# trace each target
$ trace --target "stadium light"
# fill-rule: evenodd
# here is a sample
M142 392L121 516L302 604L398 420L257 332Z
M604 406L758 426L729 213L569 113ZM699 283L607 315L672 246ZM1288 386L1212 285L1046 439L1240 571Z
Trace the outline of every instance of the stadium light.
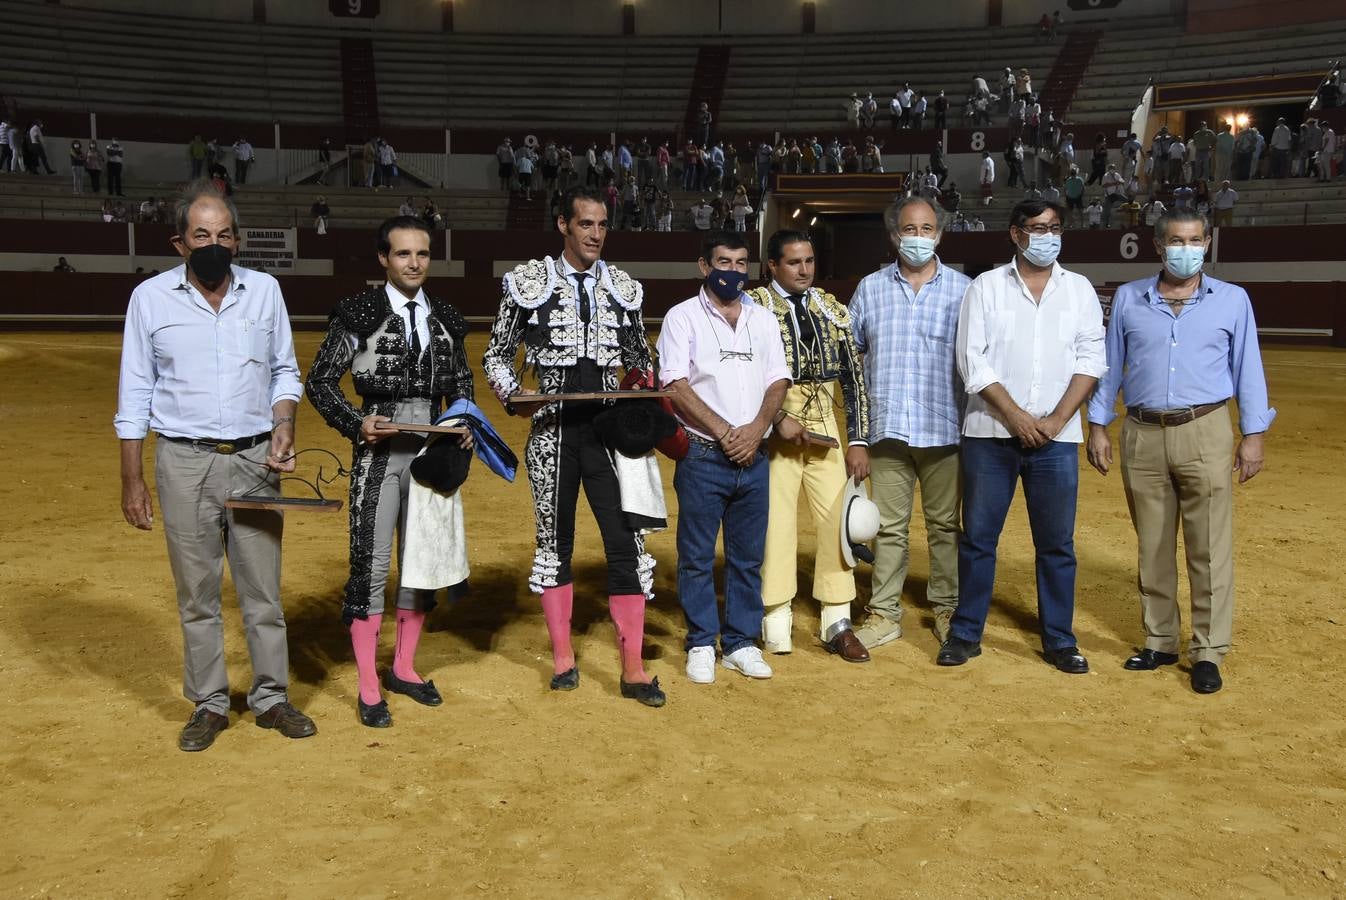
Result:
M1241 113L1236 116L1236 124L1241 128L1245 128L1249 125L1250 119L1247 113Z
M818 218L815 214L811 219L808 226L812 227L817 224Z
M791 219L797 219L800 215L802 211L802 208L796 208L793 213Z

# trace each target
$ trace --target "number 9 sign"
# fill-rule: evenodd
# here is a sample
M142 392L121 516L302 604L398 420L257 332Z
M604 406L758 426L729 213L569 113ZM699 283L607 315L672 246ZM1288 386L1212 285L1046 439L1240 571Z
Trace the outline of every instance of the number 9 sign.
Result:
M340 18L364 18L371 19L379 16L381 0L329 0L329 10L333 16Z

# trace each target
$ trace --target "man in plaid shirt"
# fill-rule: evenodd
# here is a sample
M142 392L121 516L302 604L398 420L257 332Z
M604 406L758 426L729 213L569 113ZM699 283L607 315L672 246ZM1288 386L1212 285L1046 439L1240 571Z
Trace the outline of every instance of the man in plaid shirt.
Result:
M898 199L885 213L885 223L898 254L897 261L862 279L850 303L850 314L857 347L864 355L864 375L870 402L869 434L872 492L881 514L868 619L855 635L871 650L901 637L901 596L908 565L908 536L916 483L920 485L930 559L927 597L935 609L934 627L942 645L958 600L959 458L960 427L965 396L955 363L955 340L962 299L971 279L945 266L935 253L942 231L938 212L928 200L917 196Z

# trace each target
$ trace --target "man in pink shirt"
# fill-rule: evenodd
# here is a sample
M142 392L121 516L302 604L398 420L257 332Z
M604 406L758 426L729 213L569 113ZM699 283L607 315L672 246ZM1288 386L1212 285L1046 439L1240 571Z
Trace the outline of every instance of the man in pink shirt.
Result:
M667 190L670 170L671 157L667 141L663 141L658 148L656 153L657 175L657 186L662 190Z
M755 679L773 675L756 643L762 628L761 567L765 545L768 504L768 466L764 442L781 407L791 377L775 317L742 294L748 271L748 251L741 235L730 231L708 233L698 265L704 282L697 295L673 307L665 317L658 343L662 385L676 392L673 401L690 439L689 453L677 465L674 482L679 501L678 534L678 591L687 622L688 678L695 683L713 683L717 638L723 653L723 667ZM721 628L713 575L716 539L724 526L725 565L725 620Z

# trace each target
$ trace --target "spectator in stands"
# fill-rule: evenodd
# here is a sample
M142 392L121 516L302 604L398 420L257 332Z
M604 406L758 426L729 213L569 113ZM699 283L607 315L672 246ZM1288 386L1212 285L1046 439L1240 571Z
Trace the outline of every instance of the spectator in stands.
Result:
M377 159L379 167L379 175L384 187L392 187L397 186L399 179L399 172L397 164L397 155L394 148L386 140L379 138L377 142Z
M1133 173L1127 182L1124 188L1124 193L1127 198L1136 198L1141 192L1141 183L1138 175Z
M1031 76L1027 68L1021 68L1015 78L1015 92L1016 98L1022 98L1026 100L1033 95Z
M1166 214L1167 209L1159 197L1155 196L1143 208L1144 218L1146 225L1153 227L1159 218Z
M861 166L860 159L860 155L853 141L848 138L842 148L842 173L859 173Z
M498 166L498 176L501 191L508 192L512 190L514 182L514 169L515 161L511 138L505 137L497 147L495 153ZM593 178L594 167L591 158L590 165L590 174ZM593 146L591 144L591 154Z
M862 110L862 121L864 128L869 129L873 128L878 109L878 105L876 100L871 92L868 92Z
M32 169L36 174L39 164L48 176L55 174L49 163L44 143L43 122L39 119L33 121L28 132L28 139L34 158Z
M20 172L28 170L22 147L23 139L23 133L16 121L11 121L5 130L4 141L8 151L9 171L14 172Z
M206 152L206 145L200 134L195 134L187 149L190 166L190 178L194 180L199 179L204 171Z
M1038 30L1037 35L1039 40L1046 41L1050 41L1052 37L1052 21L1049 15L1044 12L1038 22Z
M694 141L688 140L683 148L682 157L682 169L681 186L684 191L694 190L697 186L694 182L697 177L697 172L699 165L700 151Z
M426 196L421 210L420 217L429 229L433 232L444 226L444 219L435 202L428 196Z
M1254 134L1255 146L1252 153L1252 176L1258 178L1266 178L1268 159L1265 158L1266 138L1256 127L1250 129Z
M318 164L320 171L317 180L319 184L326 185L331 166L331 154L332 142L329 137L323 137L318 145Z
M1128 197L1128 199L1118 207L1123 226L1127 228L1136 228L1139 224L1142 212L1142 207L1135 197Z
M119 198L115 202L112 208L112 222L118 224L126 224L129 220L129 213L123 201Z
M1025 151L1022 139L1016 138L1005 153L1005 158L1008 168L1008 186L1013 187L1026 185L1027 181L1023 166Z
M1123 178L1128 180L1139 171L1140 154L1143 148L1135 133L1131 132L1121 148Z
M898 93L901 109L901 120L900 124L902 128L913 128L913 111L916 98L916 93L911 87L909 83L904 83Z
M868 161L868 171L875 174L882 174L884 170L882 159L882 145L876 143L872 137L866 137L865 157Z
M901 126L903 115L903 110L901 100L901 89L894 91L894 95L889 101L890 131L897 131Z
M708 106L708 103L704 101L700 103L696 118L697 131L696 136L696 141L697 146L707 146L710 142L710 135L713 118Z
M1125 182L1115 163L1109 163L1101 184L1105 193L1104 199L1105 209L1103 223L1105 227L1111 227L1111 220L1112 208L1125 200Z
M1081 223L1083 216L1083 196L1086 185L1076 166L1070 166L1069 174L1063 185L1067 210L1067 222L1072 227L1076 227Z
M214 164L209 170L210 180L213 187L217 192L227 197L232 195L233 191L232 184L230 183L227 171L222 164Z
M1235 180L1250 180L1254 171L1253 156L1257 143L1256 129L1251 127L1244 130L1237 138L1234 144L1233 167L1233 176Z
M517 173L519 192L525 194L525 199L531 201L532 197L535 155L531 147L524 144L517 151L515 157L515 169Z
M314 222L314 226L318 234L326 234L328 229L328 222L330 214L330 208L324 196L319 194L310 208L310 214Z
M1235 139L1229 122L1223 122L1220 132L1215 139L1215 155L1214 178L1222 182L1230 177L1231 165L1234 153Z
M416 218L417 214L413 196L407 196L399 207L397 215L400 217Z
M943 90L940 90L930 105L932 106L934 115L934 128L937 130L942 130L947 128L947 124L949 103Z
M107 190L109 195L124 196L122 188L122 174L124 159L124 149L114 136L106 147L107 181Z
M730 209L724 196L719 193L715 193L711 202L712 209L711 218L711 230L718 231L723 230L729 217Z
M362 164L365 176L365 188L376 189L379 185L377 159L377 138L371 137L362 145L361 156Z
M586 187L596 187L606 182L600 163L601 158L597 149L596 142L592 142L587 150L585 158L586 164L586 172L585 181ZM512 151L511 153L511 166L512 164Z
M572 146L567 144L560 147L558 152L559 172L558 191L563 192L577 183L577 177Z
M625 185L629 176L633 176L634 164L633 156L626 141L622 140L618 146L616 156L616 179L619 184Z
M1025 117L1024 124L1029 136L1029 140L1034 142L1035 149L1040 146L1039 140L1040 136L1041 115L1042 111L1041 106L1037 99L1036 95L1030 95L1025 110Z
M84 151L80 141L76 140L71 142L68 153L72 176L72 191L77 194L82 193L84 188ZM0 171L4 171L4 157L0 153Z
M1211 178L1211 171L1210 160L1217 141L1215 133L1210 129L1205 121L1201 121L1199 127L1191 136L1190 143L1193 150L1193 166L1192 179L1196 181Z
M0 172L12 171L13 158L9 143L9 122L5 119L0 117Z
M143 224L148 223L154 223L158 221L158 217L159 207L154 197L150 196L147 200L143 201L139 206L138 213L138 221Z
M852 128L858 128L860 123L860 118L863 110L864 102L859 98L857 93L853 92L846 104L847 120L848 125Z
M806 139L801 142L801 172L805 174L815 174L817 170L818 156L818 152L821 148L815 146L816 137L815 139Z
M1026 118L1027 103L1025 98L1019 96L1011 104L1008 116L1008 136L1011 140L1021 136Z
M995 166L989 150L983 150L979 171L982 200L984 206L989 206L993 200L995 173Z
M1068 173L1075 168L1076 151L1074 145L1074 134L1068 132L1062 138L1057 152L1059 163L1063 170Z
M603 191L604 201L607 208L609 222L612 223L612 228L616 228L617 217L620 207L620 192L615 183L615 178L609 177Z
M70 264L64 256L59 256L57 262L53 267L52 272L75 273L76 269Z
M1321 147L1319 151L1316 166L1319 181L1328 181L1332 176L1332 169L1339 140L1337 135L1330 123L1324 122L1322 126L1322 132Z
M1051 39L1055 39L1063 30L1064 24L1060 10L1055 10L1052 15Z
M1232 213L1238 201L1239 194L1233 189L1229 180L1222 180L1221 186L1212 199L1212 204L1214 215L1214 226L1219 227L1227 227L1232 225Z
M1290 156L1293 140L1292 132L1284 118L1280 116L1277 120L1270 139L1272 167L1271 178L1288 178Z
M635 154L637 183L643 188L654 180L653 157L653 149L647 138L642 137L636 147Z
M974 216L972 221L970 230L977 232L984 232L986 229L984 221L979 216Z
M765 194L769 181L771 166L774 155L774 148L770 141L763 141L757 146L756 159L757 192L759 196Z
M1038 187L1036 181L1032 181L1024 191L1023 200L1028 201L1035 201L1043 199L1042 192Z
M1085 215L1087 223L1089 229L1098 229L1102 227L1102 222L1104 214L1104 206L1096 195L1085 209Z
M112 201L106 198L102 203L99 215L101 220L106 223L111 223L113 220L113 212Z
M1317 173L1318 152L1321 148L1322 136L1322 131L1316 119L1312 119L1301 125L1301 133L1299 145L1299 157L1297 161L1300 177L1314 177Z
M1212 213L1213 205L1207 181L1203 180L1194 183L1193 188L1194 192L1193 201L1194 210L1209 223L1212 219Z
M1040 199L1058 206L1061 206L1061 195L1060 191L1054 184L1052 180L1048 178L1040 193Z
M826 172L833 174L840 174L842 171L842 146L838 138L834 137L828 145L825 156L826 162Z
M104 155L94 139L90 139L85 150L84 165L85 172L93 193L97 194L100 190L100 183L105 161Z
M1091 173L1086 182L1089 186L1101 182L1106 173L1108 156L1107 137L1100 131L1096 135L1091 158Z
M615 162L616 158L615 147L611 144L607 144L600 154L601 168L603 179L616 180L616 175Z
M674 208L670 196L666 190L660 190L657 195L655 212L658 232L671 232L671 226Z
M555 193L560 165L560 156L558 147L554 139L548 138L544 143L540 156L541 184L542 190Z
M709 231L711 227L712 212L713 212L711 204L704 197L690 210L693 228L699 231Z
M1008 114L1010 103L1015 99L1017 80L1011 67L1006 66L999 81L999 98L1002 112Z
M666 139L659 146L655 154L656 170L656 181L660 190L667 190L669 184L671 157L669 143Z
M973 108L972 117L974 125L987 126L991 125L990 99L986 97L978 97L973 100Z
M640 191L634 173L626 175L625 180L620 188L621 214L617 227L620 230L640 230Z
M235 157L235 164L234 183L241 185L246 184L247 173L255 157L253 147L245 136L241 136L232 146Z
M945 158L942 141L936 141L934 148L931 153L929 159L929 171L933 172L938 178L938 183L941 187L948 174L948 170Z
M1190 211L1193 209L1195 192L1188 184L1183 183L1177 185L1173 191L1173 209L1178 210Z
M1175 135L1170 143L1168 152L1169 156L1167 177L1170 182L1177 182L1187 181L1187 177L1184 168L1188 152L1188 148L1181 135Z
M718 193L723 190L725 162L725 153L723 141L720 141L710 148L708 158L704 188L712 190Z
M222 154L219 148L219 143L217 138L213 138L206 142L206 149L205 166L206 172L210 172L217 163L221 160Z
M952 213L959 211L961 200L961 193L958 191L954 182L949 182L948 186L940 191L939 200L939 204L947 211Z

